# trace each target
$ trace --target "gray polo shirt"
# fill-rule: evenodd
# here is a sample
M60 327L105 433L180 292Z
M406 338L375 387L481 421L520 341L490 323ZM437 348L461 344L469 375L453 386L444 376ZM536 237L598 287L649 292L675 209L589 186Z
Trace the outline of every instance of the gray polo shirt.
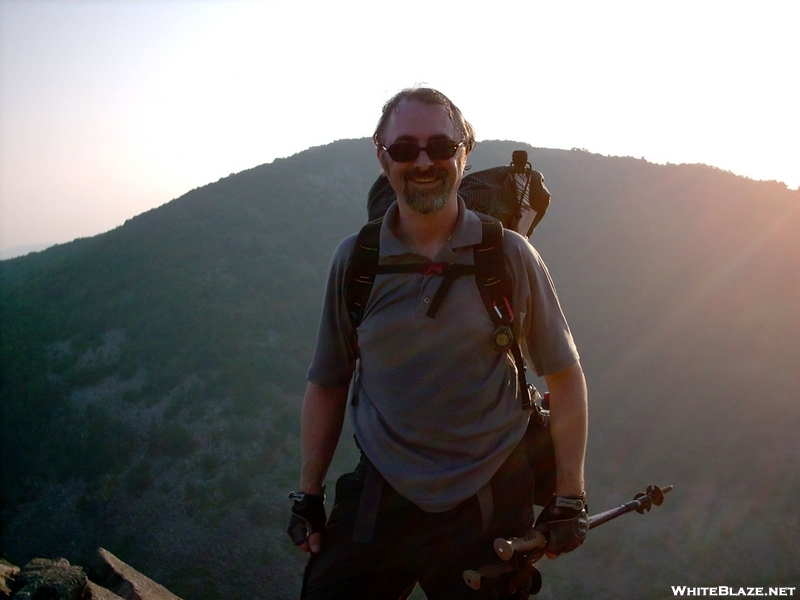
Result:
M422 509L433 513L448 510L478 492L491 478L524 435L530 412L522 410L514 361L510 354L494 351L491 341L494 325L482 301L473 276L457 277L434 319L426 316L427 309L443 278L421 273L378 275L356 336L346 309L344 297L345 277L356 238L354 234L339 244L332 261L314 356L308 374L309 381L324 387L347 386L356 367L359 350L358 404L350 409L355 432L363 451L391 486ZM578 361L578 354L546 267L527 239L507 229L504 236L505 262L513 280L514 334L521 340L528 364L541 376L559 372ZM454 232L433 262L473 264L473 245L481 243L482 221L459 200L459 216ZM396 203L387 212L380 234L380 263L429 262L412 252L393 234L392 226L398 216Z

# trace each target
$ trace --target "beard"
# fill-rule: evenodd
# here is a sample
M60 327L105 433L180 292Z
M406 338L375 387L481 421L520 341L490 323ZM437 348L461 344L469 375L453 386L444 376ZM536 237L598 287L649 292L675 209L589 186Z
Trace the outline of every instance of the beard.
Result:
M450 195L451 181L447 170L443 168L432 167L423 171L416 169L411 170L403 175L403 196L410 209L419 214L432 214L440 211L446 205ZM437 179L437 185L420 189L411 180L423 174L428 177L432 176Z

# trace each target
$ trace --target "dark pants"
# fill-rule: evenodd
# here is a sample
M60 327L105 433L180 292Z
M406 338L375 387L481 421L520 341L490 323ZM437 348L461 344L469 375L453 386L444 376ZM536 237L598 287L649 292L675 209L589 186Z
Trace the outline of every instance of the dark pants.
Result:
M363 457L355 471L341 476L337 482L334 505L323 535L321 552L311 557L306 568L302 596L303 600L326 599L400 600L407 598L418 582L429 600L482 598L483 594L470 588L463 580L463 571L499 561L493 550L493 540L498 537L514 537L525 533L533 526L533 481L523 440L491 481L493 515L485 533L478 499L473 497L444 513L426 513L401 496L384 481L371 543L355 542L353 537L367 466L367 459Z

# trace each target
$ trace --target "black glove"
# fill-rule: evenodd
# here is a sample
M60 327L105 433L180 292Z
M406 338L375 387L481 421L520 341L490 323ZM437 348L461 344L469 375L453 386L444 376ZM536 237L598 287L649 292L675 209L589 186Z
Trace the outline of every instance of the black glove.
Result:
M302 545L311 533L321 532L324 528L326 520L324 487L323 493L318 495L292 491L289 495L289 499L293 500L292 513L287 532L295 545Z
M549 539L545 549L549 554L559 555L573 550L584 542L589 526L585 494L578 497L565 497L553 496L543 509L536 521L535 528L543 533Z

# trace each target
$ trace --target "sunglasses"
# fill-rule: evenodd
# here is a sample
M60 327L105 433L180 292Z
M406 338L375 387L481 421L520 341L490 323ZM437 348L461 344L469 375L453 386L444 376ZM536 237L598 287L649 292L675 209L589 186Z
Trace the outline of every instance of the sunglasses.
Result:
M431 160L446 160L452 158L455 154L458 148L464 144L464 142L457 142L447 139L436 139L438 140L429 141L425 147L421 147L415 143L411 142L398 142L388 147L381 145L381 148L386 151L395 162L406 163L415 161L419 155L421 151L425 151L428 156Z

